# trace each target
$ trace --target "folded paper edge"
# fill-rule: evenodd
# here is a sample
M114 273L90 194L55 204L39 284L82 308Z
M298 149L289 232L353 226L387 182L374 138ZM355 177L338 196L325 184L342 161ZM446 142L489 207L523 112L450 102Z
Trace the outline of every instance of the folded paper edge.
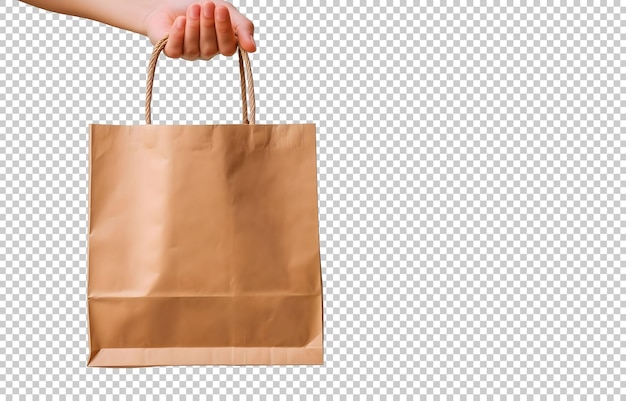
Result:
M88 363L88 367L139 367L162 366L201 365L324 365L323 347L310 345L305 347L220 347L212 348L180 347L158 348L104 348L97 351L90 359Z
M292 123L268 123L262 124L258 123L252 124L241 124L237 123L221 124L216 123L212 124L204 124L200 123L196 124L149 124L142 123L132 124L114 124L94 123L90 123L89 126L124 127L146 127L146 129L154 129L154 127L194 127L198 126L207 127L232 127L236 126L241 127L256 127L283 126L315 126L316 122L294 122Z

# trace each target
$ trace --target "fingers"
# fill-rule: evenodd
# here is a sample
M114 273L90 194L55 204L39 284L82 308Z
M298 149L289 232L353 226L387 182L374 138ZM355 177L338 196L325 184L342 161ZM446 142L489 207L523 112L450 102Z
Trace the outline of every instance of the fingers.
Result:
M203 4L195 3L187 8L185 15L176 18L170 30L168 42L164 50L168 57L177 58L181 57L188 60L202 59L207 60L220 53L227 56L233 55L237 49L237 42L245 50L249 52L256 52L256 45L253 38L254 25L234 8L229 5L216 5L212 2L207 2Z
M230 18L229 10L224 6L217 6L215 12L215 29L217 36L218 47L221 54L228 56L235 54L237 44Z
M217 36L215 30L215 21L214 17L215 7L214 3L209 2L202 5L202 14L200 26L200 58L207 60L219 53L219 49L217 43Z
M183 54L183 46L184 42L185 30L186 21L184 16L180 16L176 18L169 34L169 37L166 45L164 49L165 54L169 57L176 58L180 58Z
M199 4L193 4L187 8L187 15L183 51L183 59L193 60L198 59L200 55L200 48L199 44L200 36L200 18L201 8Z

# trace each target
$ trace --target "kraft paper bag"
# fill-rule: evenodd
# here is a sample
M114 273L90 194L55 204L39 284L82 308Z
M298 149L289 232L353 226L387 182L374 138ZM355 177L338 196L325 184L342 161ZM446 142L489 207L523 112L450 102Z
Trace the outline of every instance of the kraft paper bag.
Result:
M146 125L112 125L90 124L90 164L88 266L88 316L90 347L89 366L124 367L164 365L255 364L323 364L322 290L318 222L316 159L316 130L314 124L255 124L255 102L252 75L247 52L238 49L244 124L216 125L152 125L150 107L156 62L167 41L165 36L154 48L149 67L146 94Z

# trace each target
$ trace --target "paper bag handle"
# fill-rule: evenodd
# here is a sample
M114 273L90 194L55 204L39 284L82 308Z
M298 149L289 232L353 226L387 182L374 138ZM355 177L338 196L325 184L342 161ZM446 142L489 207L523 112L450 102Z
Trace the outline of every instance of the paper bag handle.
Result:
M239 64L241 87L242 106L243 120L243 124L255 124L255 102L254 87L249 57L247 52L237 45L239 60ZM145 119L147 124L151 124L151 108L152 92L154 77L157 61L161 52L166 45L169 35L165 35L154 47L148 68L148 72L146 88ZM250 102L250 112L248 116L248 104L247 99L249 96ZM246 97L246 85L248 94Z

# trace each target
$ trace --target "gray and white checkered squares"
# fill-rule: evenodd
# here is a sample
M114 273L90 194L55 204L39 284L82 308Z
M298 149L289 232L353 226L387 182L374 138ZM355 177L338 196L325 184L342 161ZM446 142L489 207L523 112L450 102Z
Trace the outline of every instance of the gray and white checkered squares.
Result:
M200 395L290 398L305 395L362 399L365 395L410 398L509 396L595 395L597 400L622 395L622 236L622 117L621 44L624 7L466 7L348 6L343 2L334 6L238 5L255 23L258 51L251 55L257 94L258 123L316 122L318 133L319 196L324 287L326 364L322 367L172 367L141 369L87 369L86 292L87 169L88 123L130 124L143 122L145 70L151 47L146 38L92 21L42 11L23 4L2 8L0 67L3 89L0 101L0 210L3 220L0 230L0 396L49 396L50 400L93 395L114 399L118 395ZM154 120L161 124L239 123L237 61L221 56L207 63L160 58L155 85Z

